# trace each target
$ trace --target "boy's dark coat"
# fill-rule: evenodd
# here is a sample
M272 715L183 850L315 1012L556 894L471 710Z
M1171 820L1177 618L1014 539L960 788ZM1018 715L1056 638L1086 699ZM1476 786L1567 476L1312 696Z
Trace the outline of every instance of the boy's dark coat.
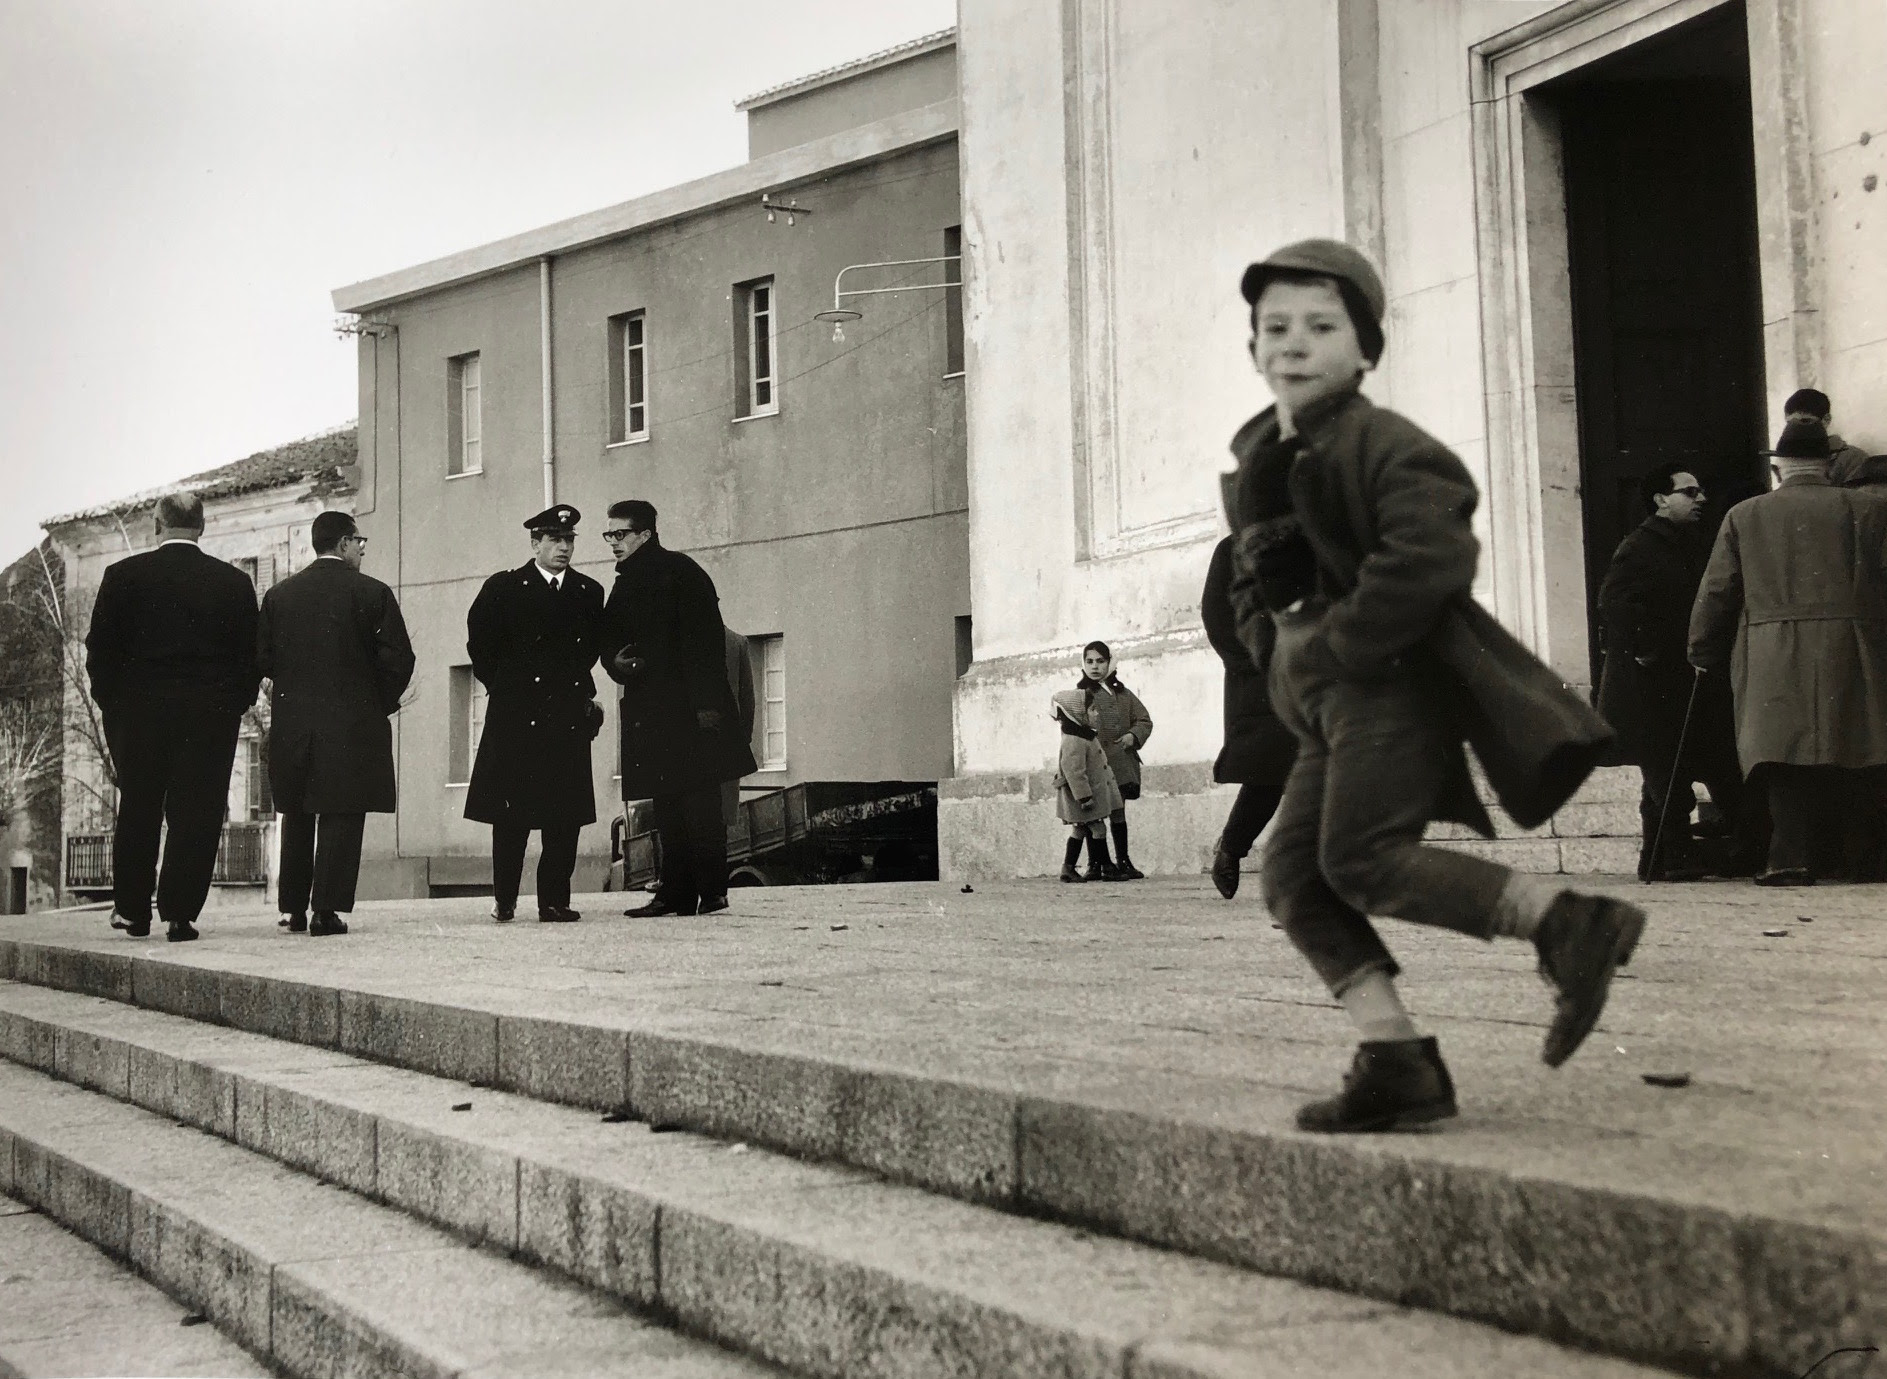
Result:
M1201 601L1201 615L1206 635L1224 667L1223 713L1224 723L1223 747L1214 763L1213 780L1222 783L1243 783L1254 780L1281 779L1295 753L1295 739L1278 718L1270 702L1266 673L1274 630L1268 618L1261 619L1251 627L1262 638L1260 646L1249 649L1239 639L1229 591L1233 575L1232 536L1223 537L1212 553Z
M1602 718L1474 601L1470 593L1479 549L1468 523L1479 495L1458 457L1406 419L1353 392L1339 396L1299 418L1304 445L1288 476L1293 506L1317 558L1319 594L1328 604L1319 637L1342 677L1358 679L1406 672L1431 686L1437 713L1452 713L1506 812L1524 828L1541 825L1569 798L1599 761L1614 736ZM1267 617L1257 584L1248 492L1256 449L1277 435L1276 409L1267 409L1242 427L1231 445L1240 467L1228 482L1228 509L1235 535L1232 599L1241 641L1255 651L1263 642L1258 623ZM1460 755L1441 816L1491 836L1494 830Z
M748 727L744 727L728 678L725 631L712 578L688 555L665 548L655 538L621 562L605 609L602 660L606 673L622 684L620 773L623 799L640 799L716 786L756 770ZM640 673L625 680L612 661L625 646L646 663ZM705 709L719 712L722 726L712 731L701 728L696 715Z
M256 656L262 675L271 678L270 776L277 809L308 814L394 811L397 801L390 718L413 675L415 659L397 600L388 585L335 559L319 559L269 590L261 603Z

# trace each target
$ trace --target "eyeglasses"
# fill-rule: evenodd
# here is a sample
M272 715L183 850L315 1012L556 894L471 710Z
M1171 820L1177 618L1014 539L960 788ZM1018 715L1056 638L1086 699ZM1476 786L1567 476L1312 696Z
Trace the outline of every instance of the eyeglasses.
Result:
M1682 495L1694 500L1701 497L1704 493L1700 486L1686 486L1672 489L1672 495Z
M367 536L358 534L351 534L346 539L353 540L363 549L367 546L369 539Z
M601 535L607 540L615 542L623 541L633 535L640 534L634 529L626 528L610 529L602 531Z

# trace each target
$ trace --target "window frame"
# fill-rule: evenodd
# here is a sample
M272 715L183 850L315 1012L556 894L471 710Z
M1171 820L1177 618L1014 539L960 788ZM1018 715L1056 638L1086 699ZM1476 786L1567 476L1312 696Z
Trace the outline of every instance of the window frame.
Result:
M488 694L468 663L449 666L447 779L445 783L448 788L464 788L469 785L488 708ZM464 752L462 764L456 754Z
M783 772L789 769L790 758L787 719L786 673L783 634L765 634L747 637L749 651L756 670L756 683L753 748L757 772ZM769 755L769 742L777 736L779 744L778 756Z
M447 377L446 478L453 479L472 477L483 473L482 430L482 355L480 351L469 351L447 358Z
M779 308L776 278L770 275L735 285L735 420L742 421L780 414ZM764 352L767 372L760 372L756 358ZM764 389L767 401L759 400Z
M649 334L646 309L639 308L611 316L608 322L606 448L644 443L650 439ZM635 423L638 410L641 414L639 428ZM632 332L641 337L632 342ZM640 401L633 400L639 388Z
M946 227L943 232L944 275L945 309L944 380L962 378L966 373L966 351L964 335L963 300L964 266L961 225ZM953 254L957 258L954 264L947 261Z

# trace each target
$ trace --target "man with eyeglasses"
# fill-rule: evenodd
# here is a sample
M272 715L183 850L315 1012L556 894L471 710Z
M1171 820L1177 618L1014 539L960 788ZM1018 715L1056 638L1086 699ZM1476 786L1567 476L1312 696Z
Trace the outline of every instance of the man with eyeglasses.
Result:
M397 599L388 585L360 571L368 543L349 514L330 510L315 517L311 529L314 563L271 588L261 602L256 654L261 673L272 680L269 755L270 780L282 827L277 902L284 929L317 937L345 934L354 903L366 813L394 811L396 786L390 722L414 672L415 658Z
M1599 591L1604 653L1598 707L1619 734L1619 760L1642 768L1640 879L1647 882L1693 879L1712 871L1748 874L1759 864L1761 840L1755 835L1736 754L1733 709L1723 677L1697 679L1685 657L1690 614L1709 554L1706 492L1691 468L1679 461L1655 467L1642 481L1641 491L1649 516L1619 544ZM1731 857L1704 859L1692 834L1693 783L1701 781L1732 828Z
M533 558L522 566L491 575L468 611L468 650L474 675L488 690L486 715L467 792L464 817L492 825L494 920L502 924L514 919L529 833L538 830L543 845L537 872L537 915L541 922L574 922L581 916L568 904L581 827L596 820L590 744L604 721L591 671L597 659L603 607L602 585L571 567L579 511L560 503L526 520Z

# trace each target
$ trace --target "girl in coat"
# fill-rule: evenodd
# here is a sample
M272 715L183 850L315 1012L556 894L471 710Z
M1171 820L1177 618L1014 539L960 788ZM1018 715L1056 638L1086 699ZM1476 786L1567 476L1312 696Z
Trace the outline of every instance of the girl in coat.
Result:
M1098 640L1088 643L1083 652L1084 674L1077 687L1088 697L1096 712L1096 726L1100 743L1119 788L1122 803L1108 816L1117 856L1115 870L1121 880L1144 879L1144 874L1132 865L1129 854L1125 801L1140 797L1140 754L1154 726L1144 704L1114 675L1112 656L1107 644Z
M1097 734L1098 705L1090 688L1058 691L1051 700L1051 716L1059 725L1061 734L1056 781L1058 818L1072 826L1059 879L1065 882L1120 879L1109 854L1103 823L1121 804L1120 791ZM1091 864L1085 876L1075 869L1085 840Z

